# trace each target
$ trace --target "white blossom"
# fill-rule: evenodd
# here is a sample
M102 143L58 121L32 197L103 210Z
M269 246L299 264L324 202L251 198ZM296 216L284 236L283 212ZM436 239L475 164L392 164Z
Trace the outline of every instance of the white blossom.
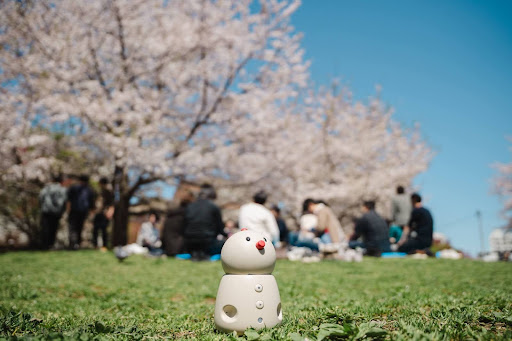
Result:
M512 162L508 163L497 163L492 166L497 170L498 174L495 175L493 179L493 192L497 194L502 198L503 202L503 214L505 219L507 219L507 224L506 228L512 228ZM512 137L508 140L512 142ZM512 148L509 148L511 152Z
M7 90L2 101L3 127L12 126L21 131L38 119L48 125L68 124L75 138L98 150L132 179L131 183L143 178L179 177L191 174L201 175L214 160L205 153L229 142L227 134L235 125L240 132L252 130L253 124L247 121L262 121L275 111L275 107L292 96L295 88L306 85L307 69L298 38L289 25L289 17L298 5L298 1L261 0L261 12L251 10L251 0L209 1L95 1L39 1L28 4L7 1L1 5L0 18L1 26L0 82L16 83L16 89ZM3 150L20 143L17 133L2 140ZM15 122L20 115L24 115L22 122Z
M74 141L74 148L87 151L103 161L95 166L103 176L108 168L118 184L122 184L120 173L128 181L121 194L129 198L141 186L159 179L214 180L225 200L245 202L256 189L263 188L272 193L271 200L282 202L295 211L306 197L322 198L334 204L340 215L350 216L364 198L387 202L397 184L410 185L413 178L427 168L432 153L421 137L418 129L404 130L392 117L392 112L377 96L364 103L353 100L349 91L309 91L308 66L300 41L301 37L290 24L289 20L300 1L260 0L256 11L252 0L206 0L168 1L123 0L61 1L40 0L27 3L12 1L0 3L0 84L8 84L0 89L0 168L3 174L23 174L40 178L52 165L52 141L39 131L58 131Z

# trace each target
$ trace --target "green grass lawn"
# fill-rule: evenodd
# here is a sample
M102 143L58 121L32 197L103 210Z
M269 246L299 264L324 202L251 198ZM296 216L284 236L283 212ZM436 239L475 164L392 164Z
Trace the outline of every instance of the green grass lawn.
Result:
M395 340L430 339L512 339L512 264L502 263L488 264L466 260L364 259L363 263L348 263L333 261L309 264L278 261L274 274L280 287L284 320L281 326L258 332L248 331L240 339L261 340L288 339L391 339ZM111 253L92 251L63 252L19 252L0 255L0 339L189 339L212 340L237 339L233 335L219 334L214 327L213 317L216 292L223 272L220 262L196 263L171 259L155 259L133 256L120 264Z

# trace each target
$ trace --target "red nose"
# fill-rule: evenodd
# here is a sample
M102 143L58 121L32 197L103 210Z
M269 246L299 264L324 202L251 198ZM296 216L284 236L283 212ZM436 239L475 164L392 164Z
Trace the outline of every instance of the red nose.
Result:
M259 240L256 244L256 248L259 250L262 250L265 246L265 242L263 240Z

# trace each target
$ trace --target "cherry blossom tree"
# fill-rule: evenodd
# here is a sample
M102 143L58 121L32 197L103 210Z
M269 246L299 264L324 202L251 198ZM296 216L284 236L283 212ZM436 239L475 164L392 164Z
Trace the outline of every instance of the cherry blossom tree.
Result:
M248 200L256 189L261 188L268 190L274 202L281 202L294 212L300 212L301 201L309 197L326 200L333 207L346 226L350 228L352 219L360 214L359 209L363 200L377 200L379 211L385 216L389 215L389 203L398 184L411 188L414 177L427 169L433 153L421 136L418 125L412 129L404 129L393 117L393 110L384 104L378 95L364 102L355 100L348 89L339 90L334 86L330 89L324 89L315 94L301 94L304 100L298 103L288 103L280 109L280 113L268 119L265 127L256 129L250 134L236 137L243 143L223 148L243 148L237 152L224 152L224 172L230 175L224 182L228 189L228 200Z
M498 172L495 176L493 180L493 192L497 194L502 198L504 202L503 213L505 218L507 222L506 228L512 228L512 162L506 164L502 163L498 163L493 166ZM512 138L508 139L512 142ZM512 148L509 148L511 152Z
M365 102L354 100L350 91L346 89L338 90L334 87L329 90L322 90L317 96L316 103L310 114L311 121L321 132L310 141L312 159L307 162L309 170L299 169L300 177L306 180L298 183L298 190L303 196L307 193L314 197L323 198L336 204L342 217L352 218L359 209L363 200L376 200L383 215L388 216L390 199L398 184L411 187L414 177L428 168L429 162L434 153L421 138L419 127L409 130L404 130L399 123L393 120L393 110L382 102L378 95L370 98Z
M9 1L0 3L0 83L6 87L0 101L3 122L13 129L9 136L2 136L2 154L24 146L21 137L38 141L33 131L34 123L52 129L57 125L67 125L69 135L90 152L105 155L104 164L112 165L111 175L116 193L113 245L125 244L129 200L142 186L161 179L181 179L191 174L223 177L221 151L240 153L244 150L234 148L240 142L231 134L237 131L236 137L243 136L266 124L307 82L307 64L303 60L300 38L289 24L289 17L299 5L298 1L261 0L255 6L252 0L228 0L154 1L132 0L58 1ZM34 158L21 169L10 161L1 166L11 172L38 172L38 168L49 168L50 160Z
M0 167L4 178L44 181L52 169L66 165L58 156L53 135L58 132L66 137L67 147L88 162L87 170L108 169L116 192L116 209L113 245L125 244L129 201L146 186L160 180L176 184L181 180L212 181L219 187L222 200L244 202L257 189L267 189L272 195L271 200L281 202L296 212L305 197L321 198L331 203L342 218L349 220L356 214L362 199L376 199L384 210L397 184L410 185L414 177L427 168L432 153L420 136L419 129L405 130L393 119L391 110L377 96L365 102L355 101L347 89L308 90L308 63L304 62L299 36L289 24L290 16L298 6L298 1L252 0L196 0L186 1L98 0L83 2L41 0L0 2L0 111L2 120L0 142Z

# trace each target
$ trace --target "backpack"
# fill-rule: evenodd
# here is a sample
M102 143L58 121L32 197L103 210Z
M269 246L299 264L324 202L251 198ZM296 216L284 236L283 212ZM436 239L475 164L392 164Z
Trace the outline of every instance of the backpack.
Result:
M66 192L61 186L56 184L52 184L44 189L41 195L41 211L44 213L56 214L60 214L64 211L64 207L66 200Z
M76 205L75 209L80 212L85 212L89 211L90 207L90 196L89 189L87 186L83 186L79 191L76 201Z

